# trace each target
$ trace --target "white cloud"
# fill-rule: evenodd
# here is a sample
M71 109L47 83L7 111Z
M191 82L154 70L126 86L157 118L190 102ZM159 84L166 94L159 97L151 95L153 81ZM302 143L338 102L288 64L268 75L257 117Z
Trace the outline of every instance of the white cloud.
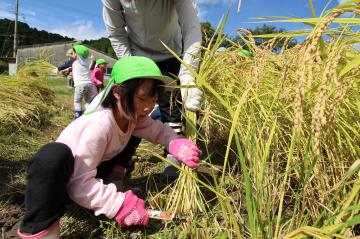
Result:
M8 11L1 9L0 10L0 18L15 19L15 15L12 13L11 13Z
M21 13L19 14L34 16L36 16L36 12L28 10L21 10Z
M202 7L197 6L197 14L199 18L201 21L205 20L206 16L208 12L208 10Z
M223 2L223 0L200 0L198 1L197 1L199 5L209 5L213 6Z
M10 3L5 3L4 5L2 4L0 8L0 18L15 19L15 13L14 15L15 10L14 5L8 4Z
M338 3L341 4L347 2L349 0L338 0Z
M220 4L224 4L228 5L232 0L192 0L196 5L196 7L198 12L198 16L200 19L201 20L206 20L206 17L209 11L208 10L209 8L214 7Z
M15 19L15 5L13 4L4 3L6 4L0 7L0 18L7 18L12 20ZM19 19L21 19L21 17L25 18L29 16L36 16L36 12L29 10L21 8L19 10ZM0 1L1 3L1 0Z
M101 31L97 29L94 25L92 21L76 21L70 25L63 28L60 28L52 29L51 32L61 34L61 35L70 37L81 40L85 40L98 39L106 36L106 34L105 30Z

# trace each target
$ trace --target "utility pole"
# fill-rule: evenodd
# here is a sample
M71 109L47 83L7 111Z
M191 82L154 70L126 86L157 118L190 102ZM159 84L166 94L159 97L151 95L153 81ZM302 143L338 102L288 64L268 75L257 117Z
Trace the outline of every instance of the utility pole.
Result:
M14 40L13 53L13 57L16 58L18 43L18 0L16 0L15 16L14 33Z

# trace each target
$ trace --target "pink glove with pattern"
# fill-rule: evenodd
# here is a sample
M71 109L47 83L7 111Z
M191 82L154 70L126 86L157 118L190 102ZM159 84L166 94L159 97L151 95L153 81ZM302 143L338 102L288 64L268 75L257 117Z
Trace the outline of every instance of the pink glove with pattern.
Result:
M197 168L199 165L199 155L202 153L194 143L190 140L183 138L176 138L171 141L169 145L169 153L171 154L178 160L186 165L191 168Z
M125 198L123 203L115 217L115 220L122 226L143 225L147 225L149 219L149 215L147 209L145 208L145 204L143 200L138 198L131 190L125 192Z

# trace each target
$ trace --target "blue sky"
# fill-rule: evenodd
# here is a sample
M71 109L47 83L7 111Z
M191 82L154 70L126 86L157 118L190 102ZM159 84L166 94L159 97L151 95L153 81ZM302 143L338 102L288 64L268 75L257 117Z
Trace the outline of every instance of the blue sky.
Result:
M101 37L107 37L102 19L102 5L101 0L64 0L60 1L52 0L19 0L20 10L19 20L27 23L32 27L52 32L82 40L87 39L97 39ZM252 23L254 18L261 16L286 16L311 17L311 12L308 4L308 0L242 0L240 12L237 12L237 6L238 0L235 0L230 12L229 20L226 25L225 32L229 34L235 34L234 30L239 27L246 28L254 28L261 25ZM198 15L201 21L208 21L215 27L221 18L227 11L231 0L197 0ZM15 0L0 0L0 18L5 18L14 19L14 14ZM275 24L271 24L289 30L293 30L305 27L300 24L289 23ZM321 12L329 0L313 0L317 15ZM340 2L344 2L347 0L333 0L328 7L333 7Z

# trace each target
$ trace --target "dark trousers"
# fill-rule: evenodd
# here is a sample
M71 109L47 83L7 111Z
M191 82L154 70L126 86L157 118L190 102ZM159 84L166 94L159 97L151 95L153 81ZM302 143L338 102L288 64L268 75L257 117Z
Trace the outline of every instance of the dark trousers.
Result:
M161 121L165 123L181 123L181 95L179 89L177 89L172 92L164 92L162 96L159 100L159 107L161 114ZM180 62L176 58L172 58L167 60L159 62L157 64L163 74L172 77L177 77L179 73L180 67Z
M159 107L161 114L161 121L164 123L175 123L181 124L181 95L179 89L175 89L172 93L168 92L164 92L162 96L159 100ZM119 159L118 163L115 161L109 162L105 162L110 170L115 164L119 164L127 168L131 167L130 164L133 155L134 155L137 148L140 143L141 139L132 135L127 145L124 149L120 154L115 157ZM164 61L157 62L157 64L163 74L172 77L177 77L180 69L180 62L176 58L172 58ZM179 128L179 126L175 126L173 127Z
M71 201L66 192L66 186L73 172L74 158L71 149L65 144L55 142L44 145L29 161L28 164L27 181L25 195L25 203L26 211L20 226L21 232L34 234L47 228L64 215L67 206ZM97 169L97 178L105 178L111 170L110 166L115 164L112 162L118 162L120 158L115 158L99 165Z
M25 194L25 202L26 212L20 226L21 232L34 234L43 230L49 227L56 221L60 219L65 212L65 207L70 201L70 200L66 192L66 185L73 171L74 159L71 151L69 147L61 143L51 143L44 146L30 159L28 163L27 182Z

